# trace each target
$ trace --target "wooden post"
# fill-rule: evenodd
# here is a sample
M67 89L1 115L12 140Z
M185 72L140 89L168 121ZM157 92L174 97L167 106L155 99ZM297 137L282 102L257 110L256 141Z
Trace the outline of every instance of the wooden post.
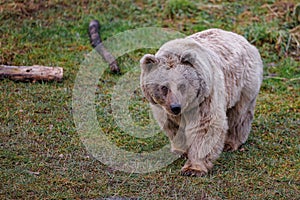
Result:
M0 65L0 79L7 78L8 78L12 80L23 81L34 81L62 81L63 75L63 68L59 67L52 67L36 65L30 66L12 66Z

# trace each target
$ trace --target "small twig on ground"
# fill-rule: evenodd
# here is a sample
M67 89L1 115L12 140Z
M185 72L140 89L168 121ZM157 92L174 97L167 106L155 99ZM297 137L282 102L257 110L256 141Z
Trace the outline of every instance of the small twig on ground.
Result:
M288 79L283 77L270 76L266 76L263 78L264 80L271 79L280 80L290 82L296 81L300 80L300 77Z
M267 79L273 79L286 81L288 79L281 77L267 76L266 76L262 79L266 80Z
M268 3L266 6L277 18L278 16L279 15L275 12L274 11L270 6Z
M40 172L35 172L27 170L24 171L27 172L29 174L38 176L39 174L40 176Z

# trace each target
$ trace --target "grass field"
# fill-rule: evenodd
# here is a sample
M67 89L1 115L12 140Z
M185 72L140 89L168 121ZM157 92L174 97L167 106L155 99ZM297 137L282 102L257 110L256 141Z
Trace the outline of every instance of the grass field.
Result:
M115 197L146 199L300 199L300 113L300 46L299 9L294 12L297 0L281 1L270 0L254 1L221 1L217 0L207 1L172 0L164 1L153 0L121 1L110 0L88 1L60 0L38 1L11 1L7 0L0 3L0 64L11 65L38 65L59 66L64 67L64 80L60 83L54 82L26 83L0 79L0 183L0 199L93 199ZM91 19L98 19L102 26L101 33L104 40L124 31L144 27L160 27L173 29L187 35L202 30L215 27L236 32L244 36L260 50L264 64L264 80L258 100L251 134L246 144L238 152L224 152L216 163L211 173L204 177L198 178L180 176L179 171L185 160L179 159L158 171L143 174L118 171L101 163L90 154L82 143L73 121L72 94L75 79L81 64L92 50L87 33L88 25ZM152 151L169 142L162 132L149 139L135 138L120 130L114 120L109 107L111 100L113 88L123 75L136 68L142 55L156 50L139 49L117 58L123 74L115 75L106 70L97 85L95 104L98 120L104 133L118 146L133 152ZM139 89L131 99L129 108L136 119L136 123L140 125L142 120L147 121L148 106L141 96Z

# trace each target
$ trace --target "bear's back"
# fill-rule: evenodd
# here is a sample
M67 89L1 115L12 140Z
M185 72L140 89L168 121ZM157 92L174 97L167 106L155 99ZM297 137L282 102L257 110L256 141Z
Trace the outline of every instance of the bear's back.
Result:
M255 82L258 84L257 91L259 90L259 86L262 80L262 69L263 65L258 50L252 45L243 37L235 33L226 31L219 29L210 29L200 32L199 32L187 37L187 38L195 40L198 44L207 49L214 52L219 58L222 64L220 67L224 74L225 83L225 87L227 91L227 108L230 108L235 105L236 101L240 98L241 93L245 86L247 87L247 81L252 84Z

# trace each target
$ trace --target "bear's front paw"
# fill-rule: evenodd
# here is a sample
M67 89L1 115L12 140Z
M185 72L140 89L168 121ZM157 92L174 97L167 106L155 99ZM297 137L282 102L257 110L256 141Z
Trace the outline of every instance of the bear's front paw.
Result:
M206 175L208 173L202 170L193 169L189 168L182 168L181 173L181 175L186 176L197 177L201 177Z
M226 152L230 152L238 150L238 149L240 145L236 145L231 143L226 143L224 146L223 151Z

